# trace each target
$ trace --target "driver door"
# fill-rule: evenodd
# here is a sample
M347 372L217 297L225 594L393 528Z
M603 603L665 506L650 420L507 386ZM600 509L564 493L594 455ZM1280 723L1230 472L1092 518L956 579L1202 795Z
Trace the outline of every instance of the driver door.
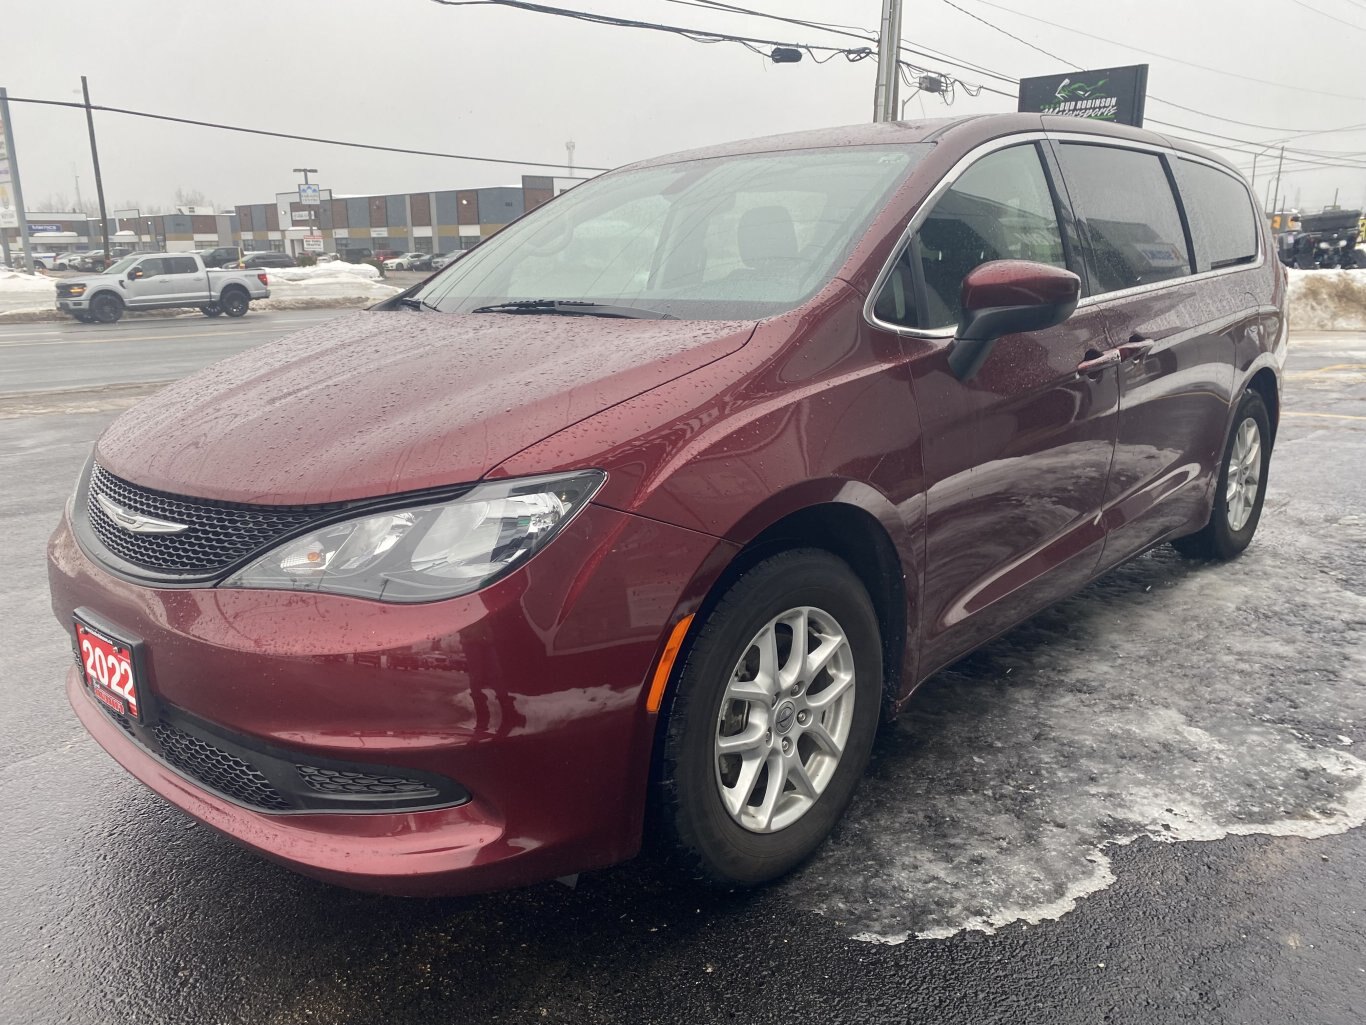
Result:
M975 377L960 381L948 366L963 276L982 262L1017 258L1079 270L1063 207L1037 144L1025 143L991 152L970 166L937 199L895 264L874 306L875 319L898 326L910 360L914 404L920 420L926 488L925 573L921 596L922 673L938 668L1086 583L1095 572L1105 538L1099 515L1116 443L1118 390L1116 366L1084 367L1110 347L1101 310L1082 308L1060 326L1001 338Z

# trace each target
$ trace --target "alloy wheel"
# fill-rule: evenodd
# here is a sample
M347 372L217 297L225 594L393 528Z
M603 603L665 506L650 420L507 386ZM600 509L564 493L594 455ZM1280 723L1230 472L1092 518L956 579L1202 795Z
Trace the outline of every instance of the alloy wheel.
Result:
M1229 529L1237 533L1246 526L1256 502L1260 489L1262 471L1260 430L1256 421L1251 417L1246 417L1238 428L1230 455L1225 496L1225 503Z
M723 806L734 821L749 832L772 833L789 827L812 808L833 777L843 754L853 720L855 693L855 665L852 647L835 617L820 609L804 606L787 610L768 622L747 644L735 666L721 702L714 741L715 778Z

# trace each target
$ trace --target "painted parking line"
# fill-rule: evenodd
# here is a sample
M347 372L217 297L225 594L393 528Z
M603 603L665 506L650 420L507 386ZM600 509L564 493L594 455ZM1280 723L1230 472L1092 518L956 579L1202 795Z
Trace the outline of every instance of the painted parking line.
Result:
M1285 411L1280 414L1284 417L1309 418L1317 418L1359 421L1366 421L1366 416L1361 415L1339 414L1313 412Z

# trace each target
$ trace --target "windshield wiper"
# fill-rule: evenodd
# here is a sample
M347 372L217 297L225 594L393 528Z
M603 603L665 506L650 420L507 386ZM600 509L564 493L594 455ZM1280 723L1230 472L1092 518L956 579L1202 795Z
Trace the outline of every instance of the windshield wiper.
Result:
M634 319L678 319L670 314L637 308L574 300L528 299L489 305L476 308L469 312L476 313L542 314L574 316L591 316Z
M402 296L397 301L407 308L420 311L425 310L436 312L441 312L438 308L425 300L416 297L408 296Z

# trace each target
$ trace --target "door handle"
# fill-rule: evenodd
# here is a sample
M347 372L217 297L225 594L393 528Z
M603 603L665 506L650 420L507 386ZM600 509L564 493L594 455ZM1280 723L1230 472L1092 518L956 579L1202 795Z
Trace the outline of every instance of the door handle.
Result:
M1120 345L1118 349L1122 361L1137 360L1145 356L1154 345L1154 340L1136 333L1131 335L1127 343Z
M1119 348L1110 348L1098 353L1094 350L1088 350L1087 357L1077 365L1077 373L1089 373L1120 363L1122 359Z

